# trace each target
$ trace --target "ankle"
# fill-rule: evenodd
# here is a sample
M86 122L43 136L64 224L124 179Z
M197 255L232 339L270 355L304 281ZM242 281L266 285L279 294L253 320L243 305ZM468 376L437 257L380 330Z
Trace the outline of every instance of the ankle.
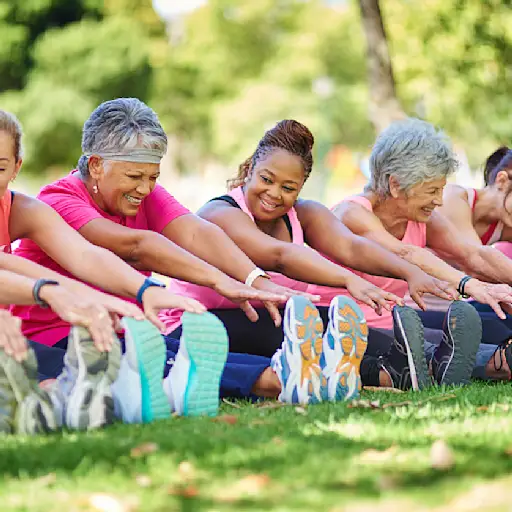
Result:
M391 378L387 371L383 369L381 369L379 373L379 382L381 387L393 387L393 383Z
M277 398L280 393L282 389L281 383L276 373L269 367L264 370L255 383L251 391L255 395L260 397L269 398Z

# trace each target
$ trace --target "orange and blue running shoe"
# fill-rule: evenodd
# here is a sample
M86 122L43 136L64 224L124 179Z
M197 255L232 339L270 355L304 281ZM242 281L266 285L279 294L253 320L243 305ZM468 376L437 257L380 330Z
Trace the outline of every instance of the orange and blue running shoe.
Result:
M327 389L322 392L324 399L337 401L354 399L358 396L361 388L360 365L367 346L368 327L362 311L352 298L344 296L337 296L331 301L328 314L329 320L327 328L323 338L323 353L321 359L321 366L327 382Z
M293 296L288 301L285 309L283 322L284 338L281 348L276 352L272 358L271 366L278 376L282 385L282 389L278 399L283 402L290 403L307 404L316 403L322 400L322 390L326 388L327 382L320 366L320 360L322 353L322 344L323 324L317 309L309 300L301 296Z

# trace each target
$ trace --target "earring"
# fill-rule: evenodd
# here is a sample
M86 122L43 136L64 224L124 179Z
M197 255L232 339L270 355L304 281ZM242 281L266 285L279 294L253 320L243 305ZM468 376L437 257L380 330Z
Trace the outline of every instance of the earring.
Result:
M93 188L93 191L96 195L98 192L98 188L97 184L94 184L92 188Z
M249 181L249 177L247 176L246 176L243 181L245 182L243 183L247 183Z

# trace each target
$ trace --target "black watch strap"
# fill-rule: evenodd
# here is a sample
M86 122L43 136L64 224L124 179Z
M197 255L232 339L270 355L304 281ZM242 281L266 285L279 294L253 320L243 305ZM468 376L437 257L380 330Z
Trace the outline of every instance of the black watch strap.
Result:
M59 285L58 281L47 279L38 279L35 284L32 291L34 299L37 305L44 308L48 308L48 304L40 297L40 292L42 287L46 285L50 285L55 286Z

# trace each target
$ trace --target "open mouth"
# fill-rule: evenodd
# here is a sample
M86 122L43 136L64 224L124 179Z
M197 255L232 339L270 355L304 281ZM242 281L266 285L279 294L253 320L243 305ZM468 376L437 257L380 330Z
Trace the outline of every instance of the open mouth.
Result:
M124 194L123 197L131 204L138 206L142 203L142 199L136 198L127 194Z
M277 208L279 207L279 205L275 203L269 201L262 198L260 198L260 202L262 206L262 207L265 211L272 212Z

